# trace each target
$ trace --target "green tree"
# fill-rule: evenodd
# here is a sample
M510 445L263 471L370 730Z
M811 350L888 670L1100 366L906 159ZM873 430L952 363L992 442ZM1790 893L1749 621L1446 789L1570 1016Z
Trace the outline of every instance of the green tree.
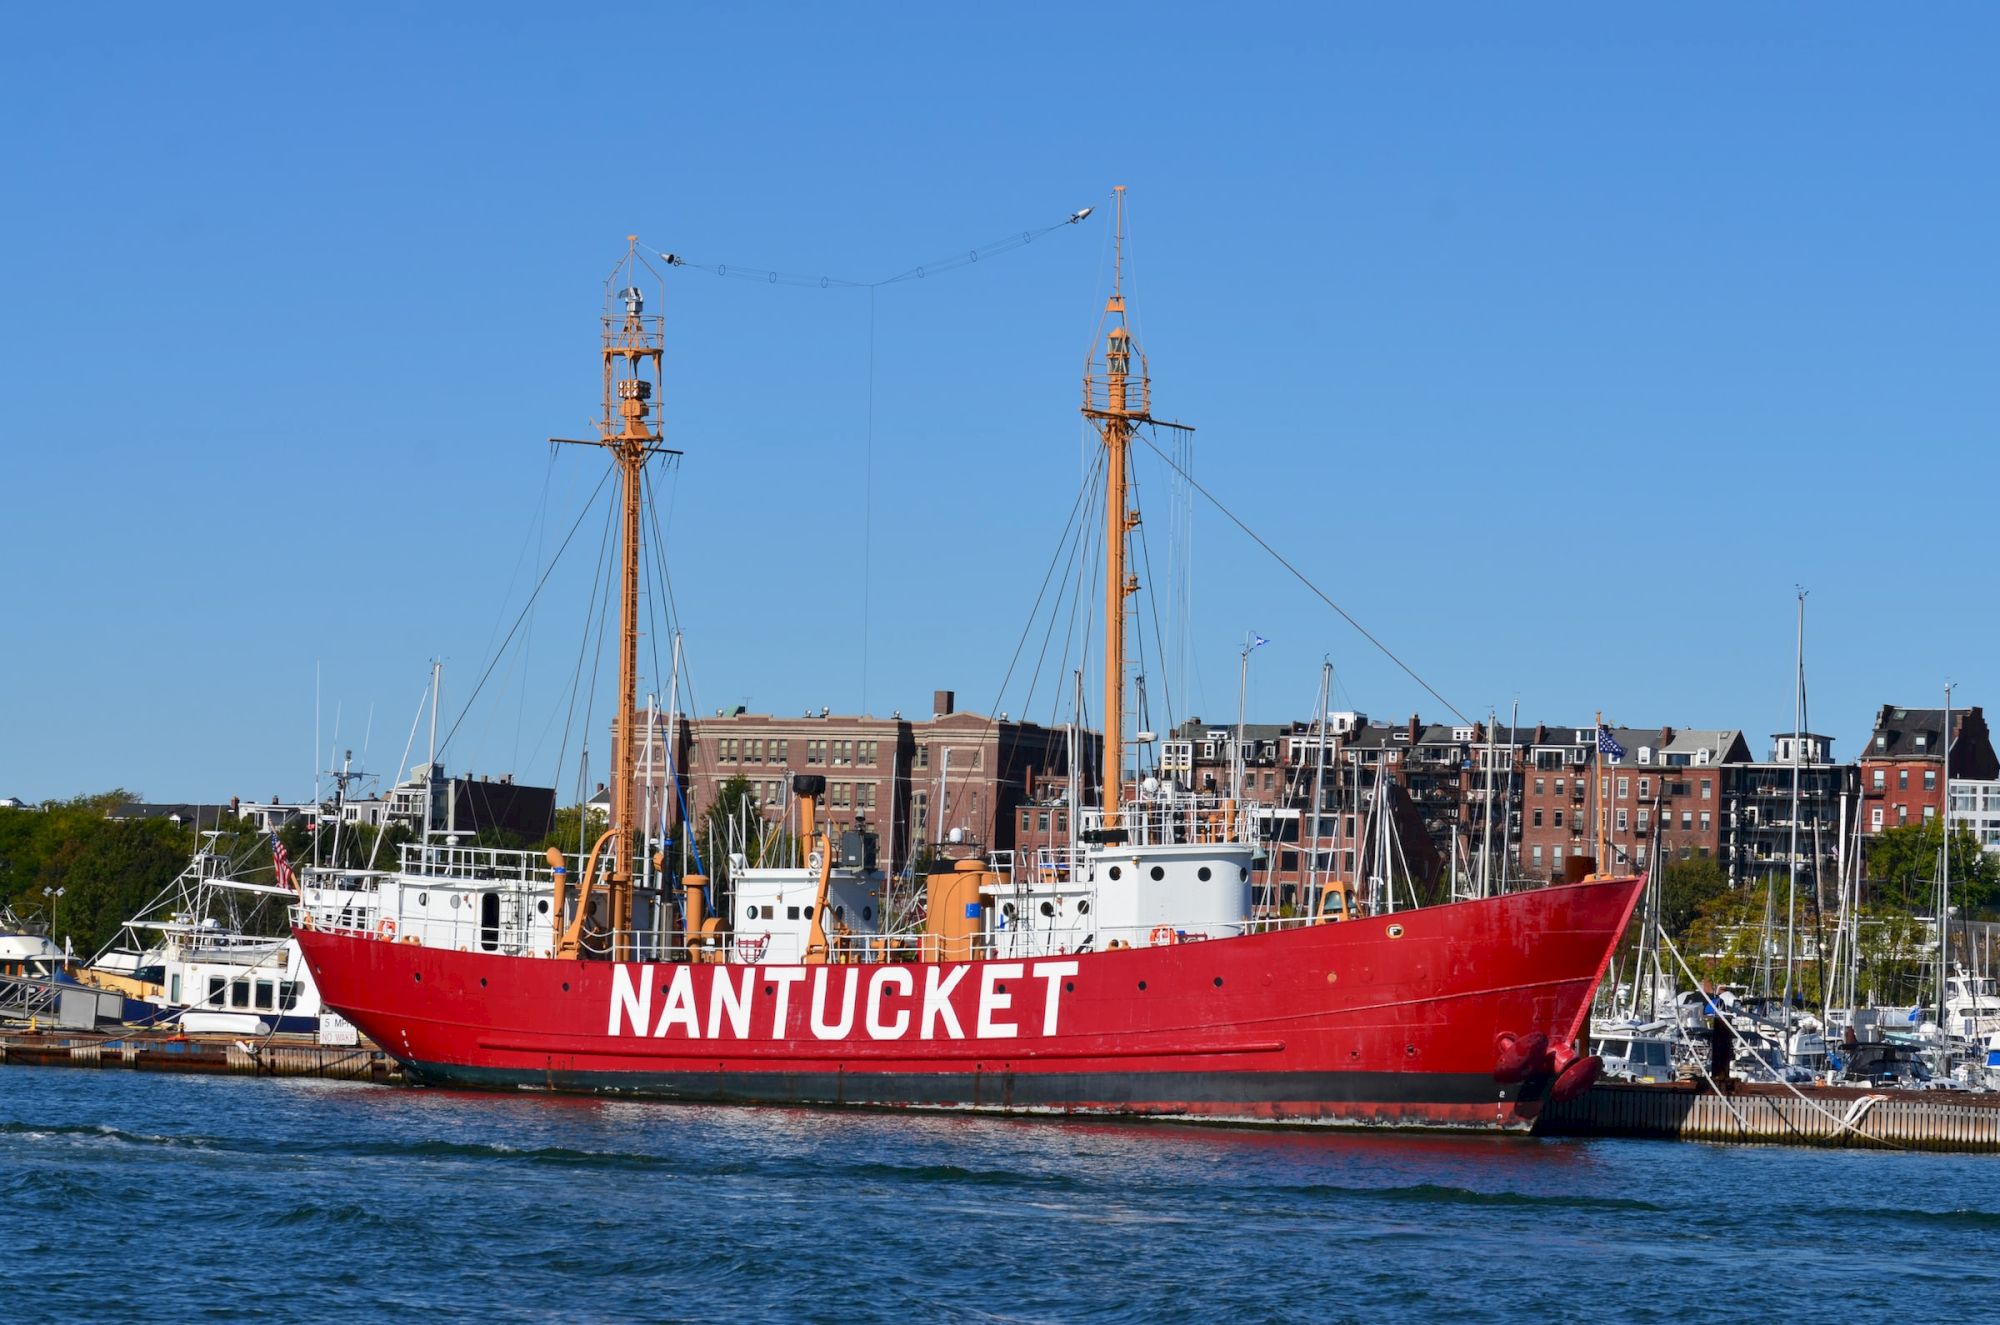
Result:
M1881 833L1869 850L1868 871L1875 905L1903 912L1927 914L1934 908L1933 898L1943 832L1941 821L1934 820L1898 826ZM1961 825L1951 838L1952 905L1972 917L1991 918L2000 907L2000 864L1982 850L1975 836Z
M1661 875L1661 923L1670 935L1679 938L1706 906L1729 891L1728 878L1720 863L1712 857L1697 856L1688 859L1669 861Z

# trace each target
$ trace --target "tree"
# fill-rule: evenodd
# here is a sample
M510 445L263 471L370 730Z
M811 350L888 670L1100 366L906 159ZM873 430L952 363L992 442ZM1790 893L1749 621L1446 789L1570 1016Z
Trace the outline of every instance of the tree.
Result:
M1930 913L1934 908L1934 892L1944 827L1938 819L1886 829L1869 848L1868 875L1873 885L1876 905L1908 913ZM1953 834L1951 847L1952 905L1969 917L1991 917L2000 906L2000 863L1981 849L1976 837L1961 825Z
M1727 875L1718 861L1710 856L1698 856L1687 859L1668 861L1661 878L1661 924L1675 939L1685 933L1698 914L1715 899L1730 891Z

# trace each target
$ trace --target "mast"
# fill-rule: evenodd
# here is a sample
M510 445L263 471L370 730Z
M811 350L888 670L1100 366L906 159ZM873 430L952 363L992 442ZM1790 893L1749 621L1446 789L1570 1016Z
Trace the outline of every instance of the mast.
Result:
M1308 852L1308 880L1303 901L1308 907L1308 915L1316 918L1320 912L1320 883L1321 823L1327 750L1327 717L1331 696L1332 663L1323 660L1322 675L1314 726L1317 737L1315 749L1315 766Z
M1150 383L1144 356L1129 333L1122 282L1125 235L1125 185L1114 187L1116 217L1114 282L1100 323L1103 333L1101 377L1095 345L1085 367L1082 412L1100 434L1106 455L1104 713L1102 809L1108 827L1122 803L1124 688L1128 604L1140 585L1128 566L1128 538L1141 521L1129 498L1129 454L1133 430L1142 424L1193 430L1183 425L1158 422L1150 414Z
M620 623L619 678L611 764L609 827L589 852L576 914L559 945L570 956L587 921L593 883L601 877L607 896L606 925L613 938L611 955L620 961L630 956L633 884L632 870L633 794L637 773L635 743L639 625L639 588L645 465L656 454L679 454L664 447L659 410L663 384L664 316L644 314L644 293L636 283L641 267L651 268L640 255L636 236L628 236L628 251L607 280L602 330L603 414L597 422L599 438L576 444L597 445L610 453L617 468L620 515Z
M1800 766L1803 729L1804 682L1803 661L1803 629L1805 590L1797 590L1797 628L1794 737L1791 750L1791 790L1786 939L1786 962L1783 1000L1790 1007L1795 971L1796 896L1799 871Z

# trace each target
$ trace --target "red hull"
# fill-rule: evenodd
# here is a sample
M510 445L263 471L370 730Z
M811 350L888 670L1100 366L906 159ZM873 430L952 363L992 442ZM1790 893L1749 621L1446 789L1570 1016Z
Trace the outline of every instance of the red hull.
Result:
M1557 887L1343 923L1184 944L1028 961L795 967L620 964L455 952L309 929L296 931L324 999L428 1084L635 1094L682 1100L1142 1115L1222 1120L1522 1129L1532 1125L1551 1084L1545 1073L1511 1085L1494 1079L1505 1036L1544 1035L1552 1045L1574 1041L1641 887L1635 878Z

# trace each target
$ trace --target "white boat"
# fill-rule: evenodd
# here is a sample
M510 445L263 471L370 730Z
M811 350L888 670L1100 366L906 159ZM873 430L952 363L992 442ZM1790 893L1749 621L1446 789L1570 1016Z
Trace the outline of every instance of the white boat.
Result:
M293 888L241 879L225 847L238 835L210 830L201 833L195 856L177 878L139 914L124 922L118 939L78 974L82 982L125 995L127 1021L248 1035L317 1032L321 1011L318 990L283 922L299 895Z

